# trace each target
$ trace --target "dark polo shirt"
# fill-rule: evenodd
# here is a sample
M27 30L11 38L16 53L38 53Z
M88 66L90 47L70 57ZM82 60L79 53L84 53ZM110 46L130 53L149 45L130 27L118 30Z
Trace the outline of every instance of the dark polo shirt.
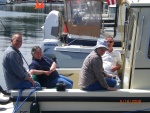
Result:
M51 66L54 61L44 56L44 58L43 56L41 60L35 59L33 59L31 64L29 66L29 70L33 69L40 70L49 71ZM57 71L56 70L52 72L51 75L48 76L44 74L38 75L37 76L41 85L47 82L48 81L56 79L59 75Z

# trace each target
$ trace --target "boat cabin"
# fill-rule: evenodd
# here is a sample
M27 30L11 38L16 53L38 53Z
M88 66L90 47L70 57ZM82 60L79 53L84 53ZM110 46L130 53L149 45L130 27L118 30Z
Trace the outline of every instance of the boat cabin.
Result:
M123 50L123 54L122 77L122 86L116 91L83 91L79 89L66 89L66 91L58 91L55 89L47 89L43 88L41 91L37 91L32 94L24 104L16 113L22 113L26 112L27 113L29 112L31 103L35 98L39 102L40 108L42 113L59 113L57 112L66 113L100 113L98 112L107 113L118 113L127 112L125 113L134 112L140 112L138 113L146 112L150 112L150 106L149 108L150 100L150 82L149 84L150 77L149 72L150 74L150 16L149 18L150 10L150 1L146 0L126 0L126 2L122 3L119 7L123 4L127 4L126 13L126 19L124 31ZM18 94L18 90L11 90L11 101L15 102ZM28 96L32 89L28 90L24 90L22 96L21 95L20 101L22 101ZM79 70L74 69L74 71L68 69L69 72L74 72L78 73ZM77 76L73 75L71 77L77 78ZM73 3L67 4L72 5ZM88 6L88 1L87 4Z
M150 28L149 23L150 25L149 16L149 11L148 11L150 8L150 2L146 0L128 0L127 4L128 4L126 15L125 29L124 35L125 33L124 42L125 40L124 51L124 55L123 74L123 88L128 89L138 89L136 88L143 89L150 89L150 85L148 81L149 81L150 77L149 74L150 70L149 66L150 67L149 51L150 47L149 48L150 42L149 43L150 38L149 29Z

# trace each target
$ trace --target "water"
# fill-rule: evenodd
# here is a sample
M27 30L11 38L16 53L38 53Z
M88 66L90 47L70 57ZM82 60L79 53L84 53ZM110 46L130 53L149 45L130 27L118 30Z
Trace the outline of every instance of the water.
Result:
M6 86L4 80L3 72L2 67L2 58L4 50L10 45L10 38L13 33L17 32L21 32L23 36L23 43L21 48L20 49L21 52L29 64L31 63L31 59L32 59L30 52L32 47L36 45L40 46L41 42L43 39L43 32L41 28L43 25L47 14L52 10L57 10L64 14L63 8L64 10L64 8L62 4L53 4L47 3L45 7L45 9L34 9L35 5L35 3L23 3L19 4L15 4L11 5L12 4L4 5L0 5L0 84L5 90ZM24 65L27 69L27 66L25 62L24 61Z

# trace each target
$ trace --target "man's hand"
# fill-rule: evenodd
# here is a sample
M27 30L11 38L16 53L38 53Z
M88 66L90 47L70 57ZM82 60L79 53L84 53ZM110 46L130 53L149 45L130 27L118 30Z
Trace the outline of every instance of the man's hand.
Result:
M107 74L107 78L113 78L113 75L111 74Z
M29 82L31 82L34 88L35 86L36 88L36 84L35 81L31 78L30 78Z
M44 71L44 73L42 73L48 76L53 72L51 71Z
M32 83L33 87L37 86L36 85L36 84L33 79L29 76L27 76L26 75L25 80L27 80Z
M112 73L113 72L117 71L117 67L116 66L112 66L111 69Z

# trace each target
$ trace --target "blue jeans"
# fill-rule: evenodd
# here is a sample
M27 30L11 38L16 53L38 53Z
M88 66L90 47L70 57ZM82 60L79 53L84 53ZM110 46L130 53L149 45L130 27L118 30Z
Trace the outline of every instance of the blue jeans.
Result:
M43 84L43 86L49 88L53 88L57 86L55 85L59 82L64 82L66 85L67 90L68 89L72 89L73 85L73 81L67 77L62 75L59 75L58 77L53 80L49 80L47 83Z
M32 83L27 80L24 80L24 81L18 84L18 86L17 84L15 88L12 89L29 89L33 88L33 87ZM41 89L41 87L40 83L35 81L36 85L37 88L40 89Z
M91 84L87 87L82 90L93 91L102 90L106 90L106 88L102 87L100 83L97 81L95 83ZM116 81L115 79L109 78L105 78L105 80L107 83L109 87L115 87L117 82Z

